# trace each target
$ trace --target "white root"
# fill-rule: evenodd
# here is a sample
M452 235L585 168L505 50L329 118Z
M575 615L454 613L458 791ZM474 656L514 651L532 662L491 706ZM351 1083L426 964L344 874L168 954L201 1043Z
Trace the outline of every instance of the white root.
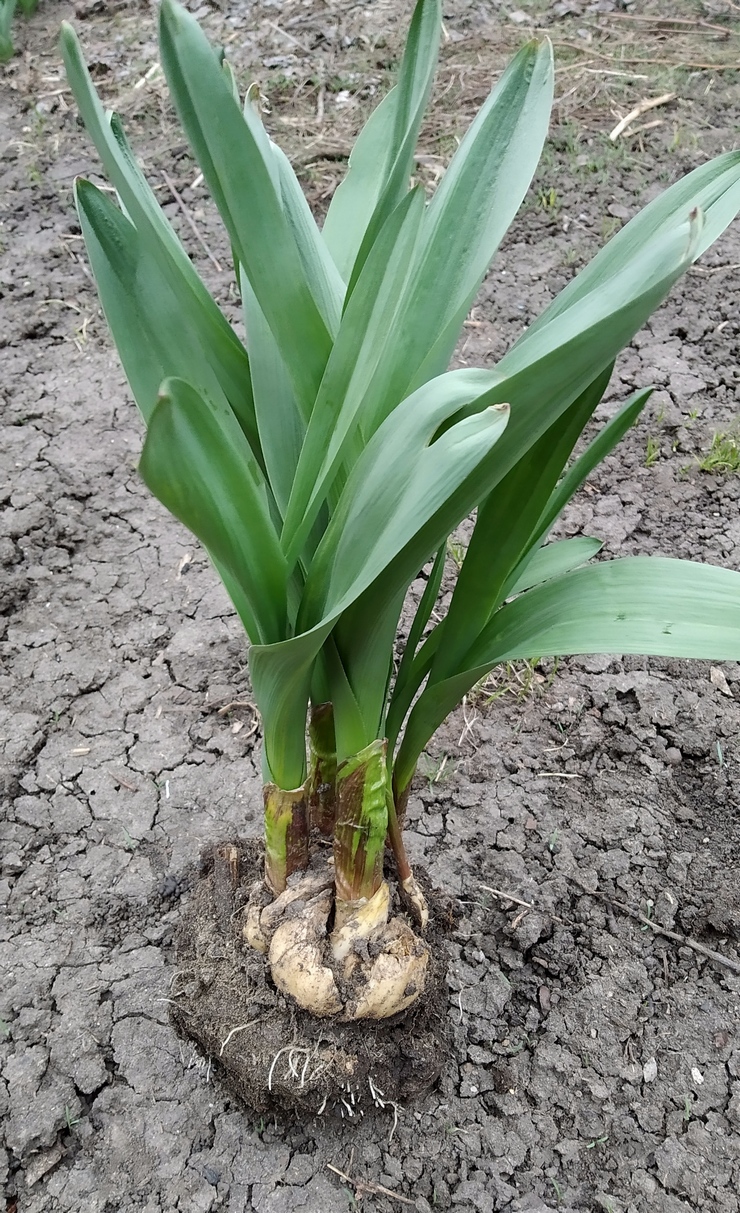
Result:
M410 908L417 923L423 931L427 928L429 920L429 909L423 891L412 874L402 882L402 890L405 898L410 904Z

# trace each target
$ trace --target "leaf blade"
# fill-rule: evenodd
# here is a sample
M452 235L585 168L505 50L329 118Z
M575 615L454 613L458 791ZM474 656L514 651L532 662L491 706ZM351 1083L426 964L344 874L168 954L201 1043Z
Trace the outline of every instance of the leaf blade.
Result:
M411 712L395 766L398 787L403 789L411 779L420 753L434 731L471 688L501 661L593 653L633 653L724 660L740 657L740 572L661 557L630 557L583 567L529 591L503 607L467 655L465 668L444 681L425 688Z
M417 0L397 84L378 105L360 134L350 155L347 174L332 198L323 229L323 237L345 282L356 280L372 245L384 222L402 199L408 187L416 141L431 88L436 65L441 24L441 6L438 0Z
M250 637L254 642L277 641L285 636L287 620L287 570L273 521L265 481L247 443L230 411L211 402L182 380L170 379L164 384L150 421L139 467L143 480L159 500L204 543L207 549L239 585L250 607L258 632Z
M295 388L304 417L309 417L331 348L331 339L305 275L292 231L282 206L274 181L278 166L260 122L249 106L242 113L221 70L215 54L195 19L175 0L162 0L159 21L160 52L163 69L181 122L231 238L232 244L276 341Z
M420 254L404 303L404 325L390 332L381 369L366 407L371 432L418 379L418 370L434 350L435 370L448 363L464 319L498 247L520 205L537 164L547 129L552 99L553 66L550 45L530 43L514 58L467 132L426 211ZM445 347L438 345L444 335Z
M384 334L397 313L418 238L423 208L423 197L420 191L412 191L390 218L365 264L358 288L348 302L313 410L297 467L282 539L289 563L296 559L360 423L362 403L382 358Z

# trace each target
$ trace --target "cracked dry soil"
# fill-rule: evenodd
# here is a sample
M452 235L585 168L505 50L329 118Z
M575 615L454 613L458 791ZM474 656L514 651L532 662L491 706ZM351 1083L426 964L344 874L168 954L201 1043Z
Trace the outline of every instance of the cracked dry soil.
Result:
M358 1123L324 1115L287 1123L248 1113L223 1084L219 1069L177 1038L169 1022L175 936L200 850L224 838L259 834L258 734L250 699L244 641L224 595L197 545L148 497L134 470L142 432L99 313L71 203L74 173L95 171L94 155L71 110L54 45L56 21L76 13L62 0L41 5L0 85L1 659L0 1165L7 1213L111 1213L115 1210L344 1213L356 1199L367 1209L637 1213L738 1212L740 1175L739 789L740 666L608 658L504 672L498 683L459 711L435 740L409 805L409 849L439 887L459 898L460 917L449 938L448 1019L453 1045L435 1089L397 1111L378 1108ZM714 434L736 425L740 225L733 226L620 359L604 415L633 388L652 382L659 388L640 423L579 496L562 523L562 533L604 536L607 554L660 552L740 566L740 477L698 470ZM490 364L608 235L661 185L736 141L740 100L734 72L682 74L680 96L666 122L620 150L604 138L615 119L593 76L562 76L582 89L561 105L540 176L484 287L458 354L461 363ZM301 163L312 200L321 208L341 169L347 131L388 76L407 13L390 1L350 10L328 3L194 4L245 80L260 75L272 100L271 128ZM104 98L121 110L162 200L214 292L232 317L226 241L202 192L156 73L136 87L157 58L149 5L102 1L77 4L78 23ZM493 9L453 0L447 9L439 104L422 140L430 180L450 149L450 122L463 126L522 30ZM597 19L542 4L537 12L558 42ZM727 958L723 964L627 915L623 905ZM622 112L661 83L628 80ZM208 247L208 256L183 217L169 177ZM695 58L706 60L716 49L699 30Z

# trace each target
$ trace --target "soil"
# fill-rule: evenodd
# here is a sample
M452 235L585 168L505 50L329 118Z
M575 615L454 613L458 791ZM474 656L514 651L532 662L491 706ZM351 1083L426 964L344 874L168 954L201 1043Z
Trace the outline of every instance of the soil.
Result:
M112 1213L116 1210L338 1213L350 1209L517 1213L559 1209L611 1213L737 1213L740 1203L740 817L740 665L601 657L506 669L460 708L430 746L408 807L409 852L462 909L448 942L447 1018L453 1044L431 1092L356 1120L309 1116L289 1122L246 1110L223 1081L222 1069L176 1036L170 1024L175 939L199 851L226 838L259 834L258 728L250 698L244 639L222 589L194 541L148 496L135 471L142 431L99 312L70 195L74 173L95 173L95 157L76 119L54 47L58 19L75 18L104 99L120 109L149 176L209 285L232 317L227 243L201 187L157 73L152 8L123 0L42 1L34 19L18 23L18 56L4 68L0 96L0 338L2 425L0 496L2 744L0 1062L0 1163L7 1213ZM639 13L606 0L484 5L449 0L437 99L423 137L421 171L432 186L493 77L533 26L544 25L557 45L559 100L541 171L468 320L457 364L490 365L601 243L662 186L738 140L737 7L728 0L643 3ZM740 476L718 466L715 435L738 433L740 225L735 224L684 281L620 359L601 418L638 386L657 385L643 418L583 490L563 519L560 532L604 537L606 554L660 553L740 567ZM409 11L394 0L349 9L325 0L192 3L234 61L242 84L259 77L272 109L266 121L294 160L319 211L340 177L353 131L389 80ZM671 92L677 95L632 125L642 129L611 142L609 132L638 102Z

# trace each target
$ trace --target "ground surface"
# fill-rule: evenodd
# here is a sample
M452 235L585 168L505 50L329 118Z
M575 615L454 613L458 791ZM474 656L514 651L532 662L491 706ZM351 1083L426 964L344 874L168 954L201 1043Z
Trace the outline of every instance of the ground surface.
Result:
M168 1024L173 939L191 864L204 844L259 829L256 729L240 629L202 553L145 492L134 471L142 433L98 309L73 212L69 182L96 162L71 108L54 47L55 24L76 6L45 0L18 36L20 53L4 72L0 94L1 611L2 852L0 1158L7 1213L111 1213L115 1210L338 1213L349 1208L475 1211L565 1209L628 1213L736 1212L740 1206L739 744L740 666L604 658L509 672L457 713L433 744L409 807L410 849L464 910L451 942L449 1008L456 1047L435 1090L397 1115L389 1107L357 1124L320 1118L289 1126L253 1118L224 1092L217 1070L179 1042ZM740 14L731 0L618 8L608 1L485 6L450 0L437 106L424 133L422 169L432 184L505 57L536 23L548 27L559 57L557 121L537 181L480 297L458 357L465 363L489 365L605 238L661 186L738 140ZM605 537L607 554L662 552L740 567L740 476L702 468L715 436L737 425L740 229L737 224L691 274L619 362L612 399L652 381L659 388L643 419L568 511L563 530ZM244 84L258 76L272 105L271 129L300 163L313 203L325 206L362 113L388 82L407 5L222 1L197 8L214 37L226 44ZM212 288L229 310L227 250L156 76L151 8L122 0L77 3L77 22L104 99L121 109L152 180ZM671 91L677 98L635 122L649 128L611 144L607 133L635 104ZM735 970L642 924L624 906L732 960ZM209 251L193 237L172 185Z

